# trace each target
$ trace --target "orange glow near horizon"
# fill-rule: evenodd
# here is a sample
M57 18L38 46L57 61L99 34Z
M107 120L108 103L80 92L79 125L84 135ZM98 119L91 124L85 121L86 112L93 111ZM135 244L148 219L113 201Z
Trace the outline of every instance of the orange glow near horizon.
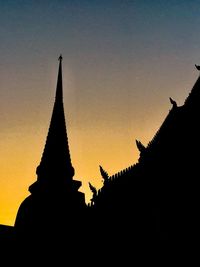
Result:
M127 129L114 128L110 127L98 129L89 128L79 130L68 127L68 135L72 161L75 171L74 179L82 181L82 186L80 190L85 193L86 202L90 202L91 193L88 186L88 181L98 188L102 187L102 179L98 169L101 164L105 170L111 175L133 164L137 161L139 155L134 141L135 139L132 132L135 132L146 145L151 138L147 134L153 135L154 130L148 130L146 135L138 130L138 133L130 128L131 123ZM37 178L35 172L37 165L39 164L47 133L41 125L40 131L34 132L27 131L27 127L21 128L19 134L19 131L12 129L12 133L4 135L4 141L1 137L0 144L1 150L0 167L0 224L14 225L16 214L20 204L29 195L28 188ZM152 129L156 126L153 124Z
M99 170L99 164L111 175L124 169L137 162L139 154L135 144L135 139L140 139L145 146L152 139L171 107L167 96L163 100L160 93L153 88L155 80L152 80L152 89L139 79L134 77L124 86L115 79L98 83L94 81L91 85L89 75L86 86L71 77L69 67L64 65L63 78L65 112L72 163L75 169L74 179L82 181L81 191L85 193L86 202L90 202L91 194L88 185L89 181L98 189L103 185ZM53 73L50 78L46 77L47 82L39 87L44 86L46 90L34 92L34 87L40 84L28 83L29 91L22 91L19 96L12 90L6 91L13 94L8 101L11 106L4 106L1 118L2 130L0 134L0 224L14 225L15 218L20 204L29 195L28 188L37 178L35 172L40 161L46 138L53 106L58 65L54 63L54 68L48 73ZM186 86L191 88L193 84L186 84L173 88L172 95L180 93L181 86L184 87L177 103L182 104L187 92ZM123 81L131 74L128 69L125 77L121 76ZM169 95L169 85L165 85L168 90L166 94ZM25 85L20 81L18 87ZM11 82L10 88L14 87ZM112 90L108 86L113 86ZM108 88L111 92L107 93ZM79 94L77 91L79 86Z
M36 136L30 133L26 136L25 132L20 136L13 131L11 135L8 134L6 138L0 142L1 148L1 152L0 167L0 175L1 179L0 184L0 223L2 224L13 225L20 203L29 195L28 188L37 178L35 172L37 165L39 164L42 151L46 136L46 133L41 133ZM75 174L74 179L83 181L81 191L85 192L86 201L89 202L91 195L88 185L89 181L99 189L102 185L102 180L99 171L99 166L100 164L108 171L110 175L132 164L136 159L134 156L134 149L125 150L126 145L128 148L128 143L134 143L131 139L126 143L126 139L113 131L113 136L108 136L108 139L100 133L93 131L90 133L87 131L80 133L72 129L70 136L70 147L73 166L75 167ZM95 135L95 139L91 137Z
M109 124L106 122L102 122L95 127L89 126L78 128L67 120L67 127L69 143L71 153L72 163L75 169L75 174L74 179L82 181L82 186L81 191L85 192L86 203L90 201L91 193L87 184L90 182L99 189L102 185L102 180L99 171L99 165L103 166L107 172L111 175L131 165L137 161L138 156L138 152L134 141L135 137L132 133L134 132L136 136L140 136L142 141L146 144L149 139L148 134L153 135L152 131L147 132L145 138L145 133L133 126L134 122L131 122L126 128L115 124L111 120ZM1 149L0 166L0 223L3 224L13 225L19 205L29 193L28 188L37 178L35 172L36 168L39 163L44 146L51 114L48 114L45 123L40 125L36 121L35 125L17 125L15 129L8 130L1 134L0 145ZM53 108L53 100L52 105Z
M151 140L165 118L171 106L168 97L172 97L180 106L184 102L197 78L198 73L193 64L200 64L199 5L198 1L181 1L179 5L172 1L137 1L80 1L75 1L19 1L0 1L0 144L0 224L13 225L19 205L29 195L28 188L37 178L35 171L40 161L46 139L54 101L58 67L57 58L61 52L63 56L63 84L65 112L71 157L75 173L74 179L82 181L82 189L88 202L92 196L88 186L89 181L98 188L103 185L99 170L99 164L111 175L137 162L139 156L135 143L136 138L145 145Z
M74 105L76 101L76 96L70 95L68 91L75 91L74 85L69 76L65 77L64 71L64 98L68 137L72 163L75 169L75 174L74 179L82 181L82 186L79 190L85 193L86 202L90 202L91 194L87 183L90 182L98 189L102 186L102 180L99 170L99 164L111 175L124 169L137 162L139 154L135 144L135 139L139 139L146 145L152 138L158 129L171 107L168 101L164 103L158 101L153 107L147 103L138 108L138 104L132 99L122 96L125 99L123 105L119 104L121 100L120 95L115 98L114 105L111 98L109 109L105 101L104 110L102 110L103 103L99 100L95 104L97 108L91 105L85 112L81 112L78 99L78 106ZM0 134L0 149L1 153L0 162L0 224L14 225L15 218L20 204L29 194L28 187L37 179L35 171L40 161L45 142L53 106L54 98L57 70L55 67L55 73L51 79L55 81L51 85L49 93L52 99L48 101L47 107L42 105L42 100L39 101L39 107L36 105L37 112L30 110L26 103L21 103L27 114L17 120L18 112L9 114L10 108L4 108L5 115L14 120L13 125L5 127ZM10 124L5 119L1 121ZM149 96L145 97L151 102ZM180 102L184 100L184 94ZM68 101L72 98L72 102Z

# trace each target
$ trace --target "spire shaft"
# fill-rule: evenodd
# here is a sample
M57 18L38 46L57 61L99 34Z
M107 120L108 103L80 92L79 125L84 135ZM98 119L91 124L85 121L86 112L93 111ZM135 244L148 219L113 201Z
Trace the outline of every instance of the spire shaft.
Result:
M61 54L58 60L59 60L59 65L58 76L57 80L56 93L56 101L63 102L63 91L62 76L62 57Z
M71 181L74 174L74 168L72 167L69 148L68 144L68 140L66 128L64 111L63 102L63 97L62 74L62 55L59 58L59 65L57 82L55 100L53 111L52 115L49 129L43 154L41 160L40 164L37 169L38 179L45 180L56 180L57 183L60 178L60 181L64 179L65 180Z

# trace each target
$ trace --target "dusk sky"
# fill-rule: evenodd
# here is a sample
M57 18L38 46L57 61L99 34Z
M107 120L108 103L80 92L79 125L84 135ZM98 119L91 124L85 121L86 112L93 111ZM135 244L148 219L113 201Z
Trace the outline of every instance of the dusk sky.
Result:
M58 68L58 57L62 52L63 60L63 79L65 112L72 163L75 169L75 179L83 181L81 191L85 192L87 202L91 196L88 185L89 181L99 189L103 183L99 171L99 164L111 175L137 162L139 156L134 139L139 139L145 146L152 139L171 107L169 97L175 99L181 106L199 75L194 65L200 63L200 0L170 0L166 1L152 0L114 0L90 0L66 0L50 1L0 0L0 224L13 225L19 205L29 193L27 188L37 179L35 171L40 161L45 142L53 106Z

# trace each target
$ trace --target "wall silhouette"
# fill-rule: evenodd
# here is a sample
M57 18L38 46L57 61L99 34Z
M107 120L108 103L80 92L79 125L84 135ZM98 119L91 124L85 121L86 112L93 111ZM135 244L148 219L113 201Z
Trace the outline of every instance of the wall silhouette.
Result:
M103 181L103 186L98 191L91 183L89 186L93 194L90 205L86 205L83 194L78 191L81 183L73 180L74 170L71 163L62 100L62 58L60 57L57 88L54 108L46 143L41 162L37 170L38 180L29 189L31 194L21 205L18 212L13 233L9 232L13 238L9 240L16 248L26 250L26 246L36 242L39 249L44 247L55 252L55 248L63 249L70 257L89 250L89 254L98 255L98 249L102 248L104 257L116 257L117 253L127 252L136 247L147 245L149 249L154 245L167 244L182 244L193 242L199 227L198 213L199 209L199 162L198 154L200 150L200 131L198 126L200 106L200 76L197 80L183 106L178 106L174 100L170 98L171 108L160 128L146 147L139 140L135 141L141 154L137 163L111 176L100 166L100 171ZM115 256L111 252L110 247L115 252Z

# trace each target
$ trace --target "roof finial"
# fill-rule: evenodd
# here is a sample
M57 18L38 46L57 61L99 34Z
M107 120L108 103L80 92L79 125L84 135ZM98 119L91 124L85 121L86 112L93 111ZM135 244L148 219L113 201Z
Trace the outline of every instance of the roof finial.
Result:
M177 104L175 100L174 100L170 97L169 96L170 101L174 108L175 107L176 109L177 105Z
M60 62L61 62L63 58L61 53L58 59Z

